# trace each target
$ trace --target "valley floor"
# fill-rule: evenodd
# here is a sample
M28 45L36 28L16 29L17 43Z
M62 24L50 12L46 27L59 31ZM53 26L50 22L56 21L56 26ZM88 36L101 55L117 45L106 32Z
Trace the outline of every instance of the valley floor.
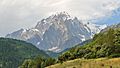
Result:
M59 64L52 65L48 67L45 68L120 68L120 58L110 58L112 59L104 58L100 58L98 59L77 59L69 61L63 62L62 64L58 63Z

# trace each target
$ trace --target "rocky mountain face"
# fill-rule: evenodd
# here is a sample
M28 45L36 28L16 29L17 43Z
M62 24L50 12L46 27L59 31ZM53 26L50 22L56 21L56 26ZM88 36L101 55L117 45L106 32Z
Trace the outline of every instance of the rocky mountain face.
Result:
M71 17L68 13L64 12L62 12L52 15L45 19L43 19L37 23L37 24L34 28L28 29L21 29L12 33L9 34L5 36L8 38L13 38L23 40L29 42L33 44L40 49L47 51L47 50L55 52L60 52L67 48L69 48L75 46L75 45L80 43L86 40L91 39L93 35L100 32L100 30L101 30L107 26L93 24L88 22L89 23L84 23L81 21L76 17Z

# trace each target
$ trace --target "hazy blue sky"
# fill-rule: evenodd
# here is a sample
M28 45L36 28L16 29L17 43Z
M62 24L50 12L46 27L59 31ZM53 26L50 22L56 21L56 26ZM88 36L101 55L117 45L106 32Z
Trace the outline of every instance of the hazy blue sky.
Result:
M120 0L0 0L0 36L3 36L9 33L17 30L21 28L29 28L34 27L37 23L37 21L42 20L40 19L45 18L52 14L57 12L64 11L68 12L70 15L75 16L82 20L89 20L93 19L105 18L103 17L108 18L103 21L105 22L102 22L102 19L98 22L98 20L97 23L101 24L104 23L105 23L111 19L113 22L106 24L110 24L114 22L115 19L115 23L116 22L119 22L120 19L119 18L120 16L112 15L112 11L115 10L120 7ZM112 17L112 18L113 19L107 17L113 16ZM115 18L114 20L113 17Z

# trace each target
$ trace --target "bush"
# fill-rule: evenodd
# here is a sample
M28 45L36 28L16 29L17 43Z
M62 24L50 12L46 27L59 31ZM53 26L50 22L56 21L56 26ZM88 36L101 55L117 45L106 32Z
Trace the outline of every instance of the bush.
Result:
M120 56L119 52L118 54L113 54L108 57L110 58L115 58L120 57Z

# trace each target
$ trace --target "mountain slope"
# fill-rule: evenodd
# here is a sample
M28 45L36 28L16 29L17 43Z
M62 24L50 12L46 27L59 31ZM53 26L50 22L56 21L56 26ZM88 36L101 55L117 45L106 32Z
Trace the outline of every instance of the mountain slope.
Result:
M33 58L34 57L40 55L42 57L49 57L44 51L40 50L33 45L29 43L27 43L23 41L12 39L4 38L0 38L0 68L17 68L24 60L25 59Z
M71 17L68 13L64 12L60 12L60 13L52 15L45 19L43 19L37 23L37 24L34 28L28 29L21 29L15 32L11 33L5 36L8 38L13 38L27 41L35 45L40 49L44 50L48 51L47 50L56 52L60 52L67 48L73 47L73 46L82 42L86 40L91 39L94 34L99 33L101 29L104 29L100 27L102 26L100 25L99 25L88 23L85 24L76 17Z
M95 35L93 38L93 40L89 43L83 46L74 47L64 53L60 56L59 55L59 59L58 57L59 61L63 61L72 60L78 58L88 58L86 59L94 58L109 57L120 57L120 28L115 27L113 28L109 28L107 31L101 32L100 33Z
M118 62L120 62L120 58L110 58L112 59L104 58L101 58L97 59L78 59L67 61L61 64L60 63L46 67L47 68L119 68L120 67L120 63Z

